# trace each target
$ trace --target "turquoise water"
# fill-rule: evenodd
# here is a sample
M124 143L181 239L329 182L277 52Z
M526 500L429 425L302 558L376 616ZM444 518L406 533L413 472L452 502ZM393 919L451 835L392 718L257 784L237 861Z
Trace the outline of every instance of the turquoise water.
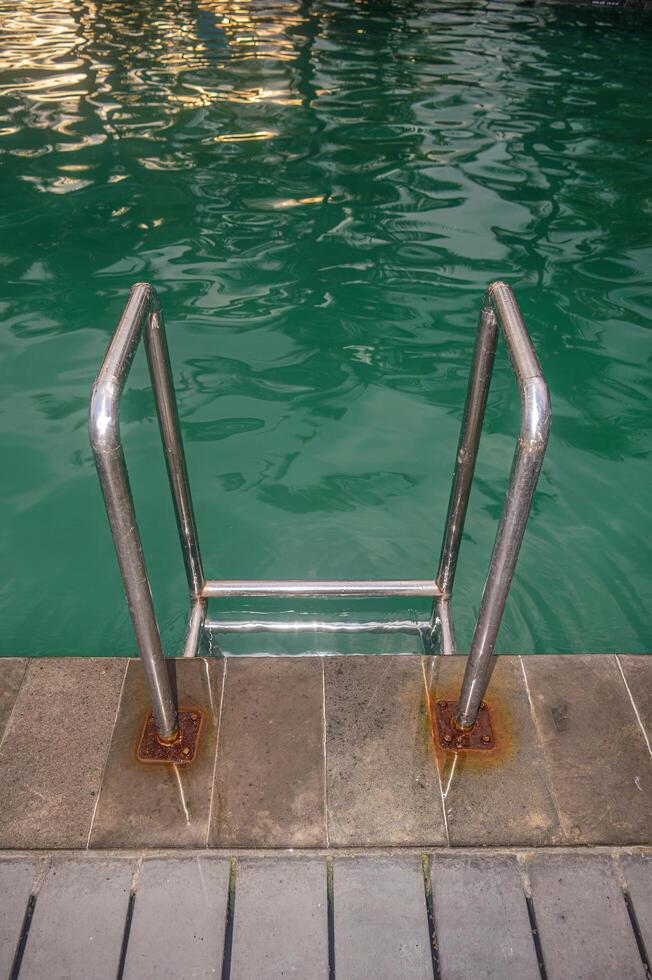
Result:
M5 655L128 655L135 647L85 431L88 392L130 285L148 279L162 292L205 565L213 577L426 577L436 568L479 304L485 284L500 276L515 288L551 388L554 417L550 448L499 640L500 652L649 651L650 645L650 377L652 110L652 15L633 11L534 3L155 0L86 3L81 0L0 0L1 305L2 565L0 652ZM161 627L171 653L179 647L186 610L185 581L143 359L132 371L122 428ZM469 642L513 452L519 402L503 350L498 358L456 586L455 613L461 649Z

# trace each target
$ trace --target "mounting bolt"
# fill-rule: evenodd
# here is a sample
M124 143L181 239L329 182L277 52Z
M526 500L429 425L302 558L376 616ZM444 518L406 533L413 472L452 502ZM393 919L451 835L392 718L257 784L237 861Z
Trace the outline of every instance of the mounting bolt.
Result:
M455 742L456 748L461 749L463 746L463 742L461 737L458 737Z
M182 749L182 753L185 755L188 755L190 751L190 750L187 746Z
M448 743L452 742L452 736L450 733L446 733L443 737L444 742Z
M447 701L445 700L439 700L438 702L438 706L441 708L446 708L447 706Z
M197 714L195 713L191 713L191 720L196 721L197 719Z
M486 735L482 735L481 739L484 744L487 744L491 741L491 737L489 735L485 734Z
M482 710L486 709L486 704L483 700L478 707Z

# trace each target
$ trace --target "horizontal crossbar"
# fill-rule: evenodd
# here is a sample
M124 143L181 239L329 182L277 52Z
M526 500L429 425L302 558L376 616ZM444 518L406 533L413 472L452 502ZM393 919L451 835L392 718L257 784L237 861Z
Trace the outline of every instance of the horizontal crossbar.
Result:
M206 620L204 625L206 630L224 633L254 633L258 632L299 633L401 633L406 632L419 634L424 630L432 628L428 622L404 621L371 621L365 622L300 620L284 621L251 620L233 621Z
M364 597L414 596L439 597L443 594L434 580L323 580L319 581L297 580L271 580L267 581L253 580L207 580L204 585L200 594L202 598L235 597L313 597L317 598L334 597Z

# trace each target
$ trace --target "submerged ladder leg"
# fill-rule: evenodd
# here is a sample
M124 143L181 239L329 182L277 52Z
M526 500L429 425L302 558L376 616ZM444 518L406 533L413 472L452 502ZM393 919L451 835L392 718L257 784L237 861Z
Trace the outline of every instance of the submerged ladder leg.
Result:
M489 308L483 306L479 319L472 365L470 373L454 473L438 570L436 580L443 596L432 605L431 628L439 627L439 651L445 655L457 653L450 606L452 591L479 445L496 350L498 329L495 316Z

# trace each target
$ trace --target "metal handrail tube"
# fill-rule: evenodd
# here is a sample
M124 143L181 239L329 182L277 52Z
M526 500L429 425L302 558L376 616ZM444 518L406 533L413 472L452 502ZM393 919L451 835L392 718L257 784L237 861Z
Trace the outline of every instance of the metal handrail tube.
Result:
M491 377L499 327L502 333L519 387L521 399L521 423L504 507L495 541L457 708L456 723L463 730L473 728L489 680L496 641L548 440L551 416L550 397L537 357L512 290L506 283L494 282L486 291L481 313L462 426L437 580L447 603L451 595Z
M433 652L436 648L441 655L449 656L458 653L452 613L449 599L443 596L434 601L426 638L428 652Z
M436 580L445 597L450 597L453 584L480 439L497 344L496 320L492 310L483 306L480 316L457 454L453 485L451 491L440 560Z
M191 658L196 656L204 633L207 608L207 603L205 599L200 598L192 602L188 620L182 655L185 658Z
M196 596L204 582L184 455L180 437L177 412L162 315L156 291L148 284L140 283L133 287L94 384L89 408L89 434L135 634L151 696L153 712L159 736L164 740L174 739L178 731L177 705L167 672L138 530L129 480L120 436L119 412L122 393L144 328L146 348L177 521L191 594Z
M156 405L167 470L175 508L175 513L191 598L199 597L204 581L204 576L183 445L180 435L178 413L169 355L160 303L153 287L147 287L152 290L153 298L151 314L145 328L145 345Z
M296 598L306 596L315 598L338 597L365 597L414 596L438 597L441 593L436 582L432 580L325 580L318 581L299 580L206 580L200 595L206 598L229 597L291 597Z

